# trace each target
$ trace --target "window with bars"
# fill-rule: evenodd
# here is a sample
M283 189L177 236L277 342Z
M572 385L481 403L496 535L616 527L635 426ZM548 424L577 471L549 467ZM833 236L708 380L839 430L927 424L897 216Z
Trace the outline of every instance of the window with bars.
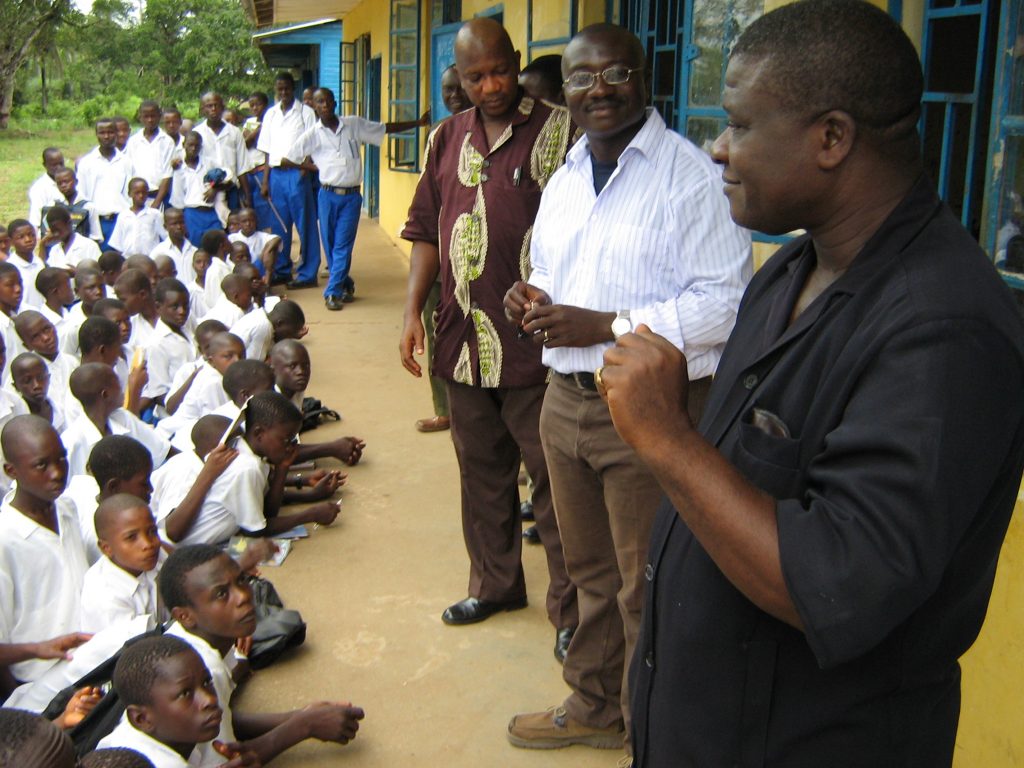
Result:
M389 122L415 121L420 115L419 96L420 70L420 33L421 17L419 0L390 0L389 118ZM419 148L418 129L414 128L405 132L389 134L389 169L414 172L419 171Z

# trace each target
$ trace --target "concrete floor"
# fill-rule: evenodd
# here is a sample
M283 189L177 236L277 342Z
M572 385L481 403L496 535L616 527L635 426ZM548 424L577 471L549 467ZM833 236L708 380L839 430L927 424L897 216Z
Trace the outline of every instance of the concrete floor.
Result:
M309 627L305 646L244 684L233 706L247 711L282 711L317 700L351 701L365 708L366 716L356 741L345 747L317 742L300 745L272 763L279 768L351 765L366 768L461 766L613 768L622 754L576 746L552 752L511 748L504 737L508 720L514 713L544 709L560 703L568 692L552 652L554 634L543 609L547 578L542 547L523 547L530 606L468 627L446 627L439 617L446 606L466 595L468 561L461 536L458 470L448 432L422 435L413 428L415 420L432 414L427 380L413 378L401 366L397 350L409 263L372 221L362 220L354 257L357 300L336 314L325 311L319 289L294 292L307 314L313 370L309 393L343 414L343 421L305 434L307 442L354 434L368 442L362 463L349 470L342 513L335 524L298 543L282 567L264 569L290 608L300 610Z

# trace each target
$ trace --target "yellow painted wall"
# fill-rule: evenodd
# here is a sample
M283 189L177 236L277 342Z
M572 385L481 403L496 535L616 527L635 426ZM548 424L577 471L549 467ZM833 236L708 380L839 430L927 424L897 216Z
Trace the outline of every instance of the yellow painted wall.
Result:
M337 4L331 0L276 0L274 7L274 24L278 25L286 23L296 23L325 18L337 18Z

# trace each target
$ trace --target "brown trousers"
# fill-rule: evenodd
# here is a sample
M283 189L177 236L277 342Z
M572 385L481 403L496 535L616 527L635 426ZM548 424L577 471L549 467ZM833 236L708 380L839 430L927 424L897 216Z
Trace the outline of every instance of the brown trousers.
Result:
M638 634L645 587L645 568L652 522L664 493L644 463L617 434L607 406L597 393L582 389L560 376L553 374L543 405L540 428L568 572L578 591L580 621L564 664L563 677L572 690L564 705L571 718L592 727L605 728L622 722L629 733L628 669ZM701 408L711 379L692 383L691 404Z
M525 598L526 591L521 559L522 546L518 474L521 459L534 482L533 501L536 522L546 554L549 574L546 607L550 621L558 629L576 626L578 620L576 591L567 574L539 432L540 413L546 385L520 388L484 388L446 382L451 418L451 434L460 467L463 531L470 562L469 595L482 600L503 602Z

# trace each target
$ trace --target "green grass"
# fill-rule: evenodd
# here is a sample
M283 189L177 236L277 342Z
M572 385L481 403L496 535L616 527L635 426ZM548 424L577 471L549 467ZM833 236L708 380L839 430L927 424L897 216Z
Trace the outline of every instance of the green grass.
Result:
M42 150L51 145L61 149L68 165L73 166L76 159L90 150L96 143L94 130L87 128L48 128L37 123L22 127L13 121L9 129L0 132L0 206L0 222L5 226L12 219L26 216L28 212L27 190L31 184L43 171L41 157Z

